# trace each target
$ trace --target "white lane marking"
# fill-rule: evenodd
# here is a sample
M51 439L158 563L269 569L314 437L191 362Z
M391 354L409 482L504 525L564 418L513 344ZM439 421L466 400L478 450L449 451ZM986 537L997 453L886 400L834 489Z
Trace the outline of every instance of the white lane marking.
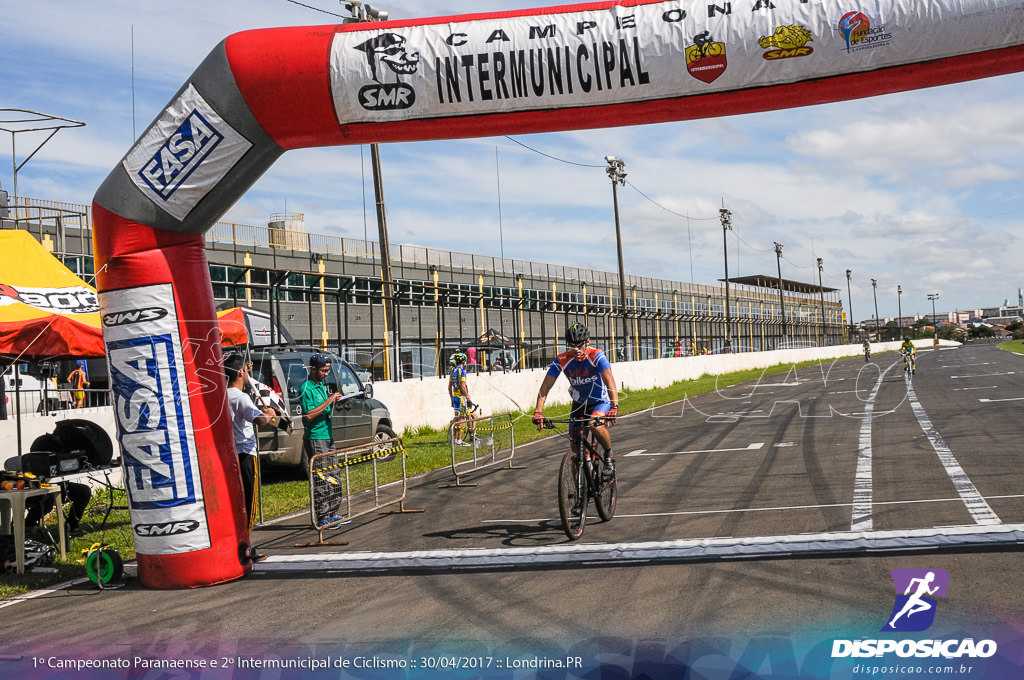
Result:
M936 452L942 464L969 512L977 524L1001 524L1001 521L972 483L928 417L916 396L911 380L906 379L907 397L920 426Z
M892 363L885 370L881 372L865 404L864 413L859 432L857 461L854 485L854 501L851 519L851 530L871 531L873 527L872 510L873 491L872 478L872 449L871 444L874 403L885 376L897 363Z
M1016 371L1007 371L1009 372L1004 372L984 374L979 374L963 375L959 376L955 375L949 377L952 379L977 378L982 377L987 377L1007 375L1014 375Z
M752 558L780 555L899 550L975 545L1014 544L1024 542L1024 523L994 527L960 526L938 528L860 532L829 532L789 535L692 539L628 543L566 544L530 547L450 549L376 553L365 552L275 555L255 564L253 568L255 574L292 571L351 572L373 570L473 569L605 563L621 565L630 562L652 562L662 560L706 560L710 558Z
M854 503L843 503L737 508L639 513L616 513L615 519L711 515L806 510L853 507ZM873 507L911 505L918 504L963 503L963 498L954 497L873 502ZM560 518L545 518L502 518L482 520L482 523L506 524L556 522L560 522ZM986 496L986 500L1024 499L1024 494Z
M636 456L655 456L678 455L704 453L733 452L739 451L758 450L764 446L764 442L750 443L747 447L739 448L714 449L708 450L700 450L669 452L648 452L645 450L634 451L624 455L627 457Z
M793 447L795 443L791 442L782 442L774 444L774 447L778 448L787 447Z
M1015 398L1003 398L999 399L981 398L978 399L979 402L1002 402L1013 401L1024 400L1024 397L1019 397Z
M952 388L951 392L952 391L967 391L974 390L993 389L997 389L999 386L991 386L968 387L960 388Z

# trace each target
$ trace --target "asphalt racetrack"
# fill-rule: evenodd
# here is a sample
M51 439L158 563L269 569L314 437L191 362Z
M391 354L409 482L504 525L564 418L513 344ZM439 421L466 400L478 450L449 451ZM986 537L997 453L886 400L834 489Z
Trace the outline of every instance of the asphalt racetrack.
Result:
M365 515L327 537L346 546L297 547L318 538L305 515L262 525L253 540L268 557L243 581L189 591L146 591L134 581L102 592L89 582L31 597L0 607L0 654L12 665L60 647L91 658L121 654L147 657L236 658L241 654L288 657L369 650L395 660L447 653L504 660L517 654L546 659L578 654L588 662L684 660L694 668L744 656L765 640L782 641L797 667L838 639L878 636L894 604L893 569L943 569L950 583L928 635L1021 636L1024 607L1020 550L1024 534L1024 468L1021 457L1024 357L984 345L919 351L917 373L909 378L895 352L803 368L624 417L613 429L619 485L617 515L603 523L592 509L582 540L570 543L559 526L555 481L566 441L557 436L517 449L513 465L472 473L457 487L449 469L412 480L404 507L424 512ZM851 659L819 661L847 665L829 677L849 677Z

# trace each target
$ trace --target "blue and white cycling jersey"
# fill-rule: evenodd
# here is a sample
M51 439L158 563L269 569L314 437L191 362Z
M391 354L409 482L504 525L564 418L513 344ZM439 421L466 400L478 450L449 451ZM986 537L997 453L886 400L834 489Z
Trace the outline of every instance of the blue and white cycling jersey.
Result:
M564 374L570 383L569 391L573 402L578 403L595 404L609 401L607 388L600 375L602 371L611 368L611 364L602 350L588 346L583 360L577 360L572 349L556 356L548 370L547 375L557 379L560 374Z

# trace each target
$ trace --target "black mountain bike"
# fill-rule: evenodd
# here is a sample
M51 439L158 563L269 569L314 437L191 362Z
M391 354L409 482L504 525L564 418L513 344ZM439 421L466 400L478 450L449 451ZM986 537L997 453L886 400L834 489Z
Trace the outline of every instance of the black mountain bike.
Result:
M553 429L556 423L577 425L573 430L577 453L570 450L562 459L558 482L559 511L564 531L570 540L578 540L584 531L590 499L593 497L598 514L603 521L610 521L614 515L616 502L616 483L614 471L609 475L605 475L604 456L598 452L593 432L590 426L591 418L574 420L568 419L555 420L544 419L544 428ZM566 432L561 436L570 437Z

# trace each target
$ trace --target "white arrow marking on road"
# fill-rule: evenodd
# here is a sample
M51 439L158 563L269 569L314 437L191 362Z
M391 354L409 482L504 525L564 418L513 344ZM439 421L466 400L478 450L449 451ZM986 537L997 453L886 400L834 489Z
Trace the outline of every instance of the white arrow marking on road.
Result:
M632 456L656 456L675 455L705 453L730 452L756 450L763 447L764 442L750 443L747 447L741 448L733 448L706 450L680 451L676 452L648 452L645 450L636 451L626 454L627 457Z

